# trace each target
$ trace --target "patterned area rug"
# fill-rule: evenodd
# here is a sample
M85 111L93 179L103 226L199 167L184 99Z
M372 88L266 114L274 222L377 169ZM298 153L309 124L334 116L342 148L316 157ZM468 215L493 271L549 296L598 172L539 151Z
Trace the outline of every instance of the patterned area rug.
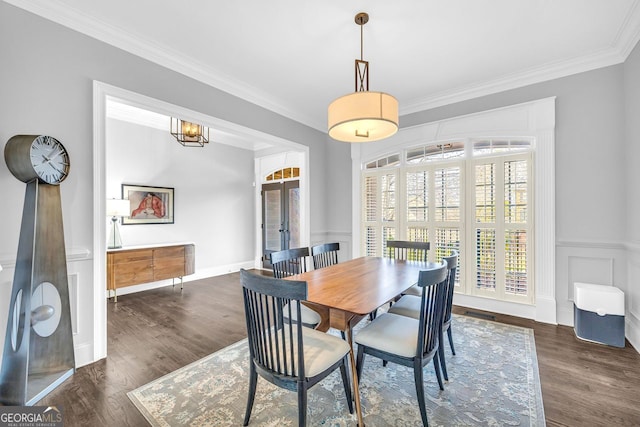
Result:
M432 363L424 368L429 424L436 426L545 426L534 338L532 330L465 316L454 316L453 333L457 356L452 356L445 336L445 352L450 380L443 391L439 390ZM245 409L248 384L248 343L243 340L128 393L130 399L153 426L241 426ZM412 370L390 363L385 368L379 359L366 356L360 387L365 425L370 426L418 426L422 424L417 403ZM356 416L348 413L340 375L338 370L310 390L308 398L308 426L355 426ZM297 426L297 394L277 387L259 378L250 426Z

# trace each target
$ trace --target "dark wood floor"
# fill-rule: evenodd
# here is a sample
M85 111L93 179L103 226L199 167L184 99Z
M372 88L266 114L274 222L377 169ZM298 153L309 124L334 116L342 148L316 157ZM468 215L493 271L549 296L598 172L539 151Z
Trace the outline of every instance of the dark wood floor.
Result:
M66 426L144 426L149 425L126 396L127 392L246 337L238 273L186 283L183 293L170 287L119 297L118 303L108 303L108 358L77 370L74 376L45 398L40 404L63 405ZM626 348L619 349L583 342L575 338L572 328L548 325L509 316L496 315L495 320L534 329L546 419L548 426L640 426L640 356L628 343ZM464 308L456 307L455 311L460 314L466 312Z

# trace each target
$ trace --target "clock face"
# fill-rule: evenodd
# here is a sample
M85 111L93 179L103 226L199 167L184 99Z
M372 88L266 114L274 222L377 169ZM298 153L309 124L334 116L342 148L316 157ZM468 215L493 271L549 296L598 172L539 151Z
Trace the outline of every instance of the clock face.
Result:
M42 135L33 140L30 150L31 163L35 171L41 180L50 184L57 184L63 181L68 174L70 165L68 153L59 141L52 137Z

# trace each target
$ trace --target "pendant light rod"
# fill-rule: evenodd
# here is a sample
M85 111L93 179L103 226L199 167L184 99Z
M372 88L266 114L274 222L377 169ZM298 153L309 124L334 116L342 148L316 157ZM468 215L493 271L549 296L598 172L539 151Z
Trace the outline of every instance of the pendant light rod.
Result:
M364 12L360 12L362 13L358 13L355 17L355 21L360 27L360 44L361 56L360 60L363 61L363 29L364 25L368 22L369 18L368 14Z
M355 92L359 92L369 91L368 61L364 61L363 56L363 28L369 19L369 15L364 12L360 12L355 17L355 23L360 26L360 46L361 58L355 60Z

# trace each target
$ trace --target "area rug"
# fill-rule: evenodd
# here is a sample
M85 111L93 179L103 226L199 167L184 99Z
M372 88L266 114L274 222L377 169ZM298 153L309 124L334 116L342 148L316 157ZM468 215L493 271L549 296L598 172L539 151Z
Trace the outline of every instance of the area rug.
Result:
M446 336L445 345L449 378L444 391L439 390L432 363L424 368L426 402L430 426L545 426L545 420L539 378L533 330L455 314L453 321L453 332L456 355L452 357ZM241 426L245 410L248 384L248 348L246 339L232 345L128 393L131 400L152 426ZM411 369L390 363L384 368L380 360L369 356L365 358L360 388L364 420L367 427L386 426L421 426L421 421ZM308 397L308 425L337 427L357 424L355 414L348 414L341 378L338 370L310 390ZM259 378L256 397L249 426L297 426L297 394L277 387Z

